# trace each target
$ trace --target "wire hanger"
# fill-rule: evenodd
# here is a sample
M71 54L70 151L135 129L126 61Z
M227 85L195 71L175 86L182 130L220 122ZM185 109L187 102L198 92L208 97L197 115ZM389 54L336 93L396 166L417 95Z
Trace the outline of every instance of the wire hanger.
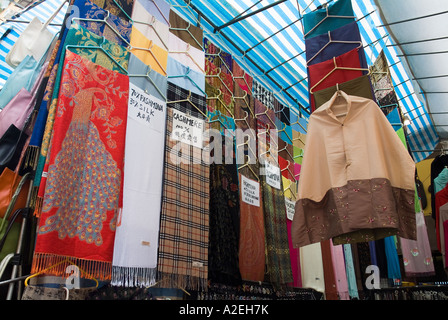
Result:
M247 100L247 95L248 95L247 91L242 90L244 91L244 95L242 96L236 97L238 96L233 96L233 99L236 100L243 100L246 107L249 111L251 113L252 117L255 117L255 115L253 111L250 106L249 102ZM245 119L247 120L247 115ZM241 120L243 120L242 118Z
M149 52L165 75L167 74L167 71L159 61L156 56L153 52L152 49L154 46L155 45L154 42L148 39L150 42L150 44L149 48L136 47L132 46L129 43L128 50L128 51L132 52L134 50L140 50Z
M245 162L242 166L238 167L238 171L239 171L244 168L246 167L250 168L249 169L253 174L258 182L260 182L260 178L259 178L258 174L255 173L255 172L250 165L250 163L249 163L251 159L249 155L245 155L245 157L249 160Z
M278 153L285 151L287 152L287 153L291 159L294 159L294 156L290 154L289 150L288 149L288 144L286 143L285 147L280 150L278 150Z
M259 116L263 115L267 117L273 125L275 129L276 128L276 124L267 113L267 112L272 109L270 109L265 106L266 108L264 112L256 114L255 115L256 119ZM268 127L269 129L269 126Z
M133 22L132 18L128 15L128 14L121 6L116 0L113 0L114 3L122 12L130 22Z
M128 73L126 69L118 62L104 49L102 45L103 45L105 41L105 37L103 35L102 40L102 41L99 46L90 46L70 45L66 45L65 47L67 51L69 48L88 49L95 49L100 50L113 62L127 75Z
M358 44L360 45L356 48L359 49L363 46L363 45L362 41L357 41L339 40L333 40L331 37L331 31L328 31L328 36L329 40L314 56L307 61L307 65L309 65L312 60L314 59L324 50L331 44L333 43L352 44Z
M102 19L82 18L78 17L74 17L72 18L72 22L75 21L79 21L94 22L103 23L107 25L127 46L131 46L130 45L129 41L122 36L107 20L110 16L110 12L108 10L102 9L105 10L107 13L107 15Z
M220 75L222 70L221 68L217 68L217 74L206 74L206 78L218 78L223 86L226 88L229 93L233 96L232 91L232 89L231 91L223 80Z
M152 16L150 22L146 22L142 21L133 20L133 24L142 24L151 27L156 34L159 39L167 51L168 51L168 46L165 42L165 41L159 34L157 30L154 26L154 23L158 21L157 20L155 17L156 16Z
M96 285L95 287L97 288L99 284L98 280L77 266L76 263L72 262L69 258L67 258L46 268L45 269L33 274L32 274L26 278L24 282L25 286L29 286L28 285L29 280L42 274L62 264L67 262L71 264L72 265L74 265L82 272L92 280L94 280Z
M128 77L143 77L147 78L156 89L161 96L162 96L165 101L167 100L165 94L163 93L162 92L150 76L151 71L152 73L152 69L149 65L148 67L149 69L147 73L145 74L128 74ZM145 88L145 92L148 93L146 90Z
M329 12L329 6L328 6L324 9L326 9L326 16L320 21L310 30L303 36L306 37L319 26L327 19L330 18L343 18L354 19L357 17L353 16L348 16L330 15Z
M286 123L282 122L282 126L283 128L277 132L280 134L281 132L285 132L284 133L288 138L290 142L291 140L291 144L293 140L286 131L285 129L287 129L285 128L289 126Z
M207 95L204 91L189 75L190 71L190 67L187 67L187 70L185 74L181 75L176 75L168 76L169 79L174 78L186 78L191 81L196 88L206 97L207 97Z
M251 153L256 159L256 154L254 150L251 147L249 143L251 140L251 136L248 136L247 139L247 141L236 145L236 150L238 153L238 148L240 148L242 146L247 146L247 151Z
M370 69L366 68L362 68L344 67L338 66L336 61L336 57L333 57L334 67L329 73L328 73L320 80L310 89L310 93L313 94L314 92L312 91L334 72L337 70L357 71L367 71L369 75L370 73Z
M247 119L248 119L248 115L249 115L247 111L243 110L245 114L245 117L241 119L236 119L235 117L234 121L236 122L237 121L244 121L249 129L250 127L249 123Z
M188 98L174 101L167 101L167 104L173 104L178 103L187 102L192 106L201 114L207 119L208 118L206 114L193 102L191 100L191 91L187 91L189 92L187 97Z
M174 28L170 26L170 30L177 31L184 31L188 32L192 39L194 39L195 43L202 49L200 50L204 50L202 43L198 43L200 42L195 38L193 34L191 33L190 28L193 25L190 22L186 21L188 24L187 28Z
M286 167L280 171L283 172L286 170L288 170L289 174L293 177L294 177L294 181L295 179L295 175L291 172L290 167L291 163L290 161L285 159L286 160L288 164L287 167Z
M227 105L222 99L223 94L221 90L219 88L218 91L218 95L215 97L208 97L207 100L216 100L221 103L230 115L232 117L234 117L234 113L229 109ZM233 95L231 98L233 102Z
M201 72L205 74L206 73L204 69L194 58L190 53L191 44L187 43L186 42L187 46L185 51L168 51L168 54L184 54L188 56L199 69Z
M209 124L218 122L223 127L235 137L235 133L233 132L232 128L228 128L226 124L222 120L224 117L220 111L221 110L216 110L212 113L210 113L208 119L207 117L207 121ZM216 119L213 118L217 117L216 118Z

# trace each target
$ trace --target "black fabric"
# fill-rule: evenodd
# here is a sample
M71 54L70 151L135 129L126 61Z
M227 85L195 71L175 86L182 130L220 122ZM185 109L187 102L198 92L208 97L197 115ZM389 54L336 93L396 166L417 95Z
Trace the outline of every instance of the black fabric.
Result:
M15 171L20 159L21 153L28 137L26 133L17 128L13 123L10 126L0 139L0 174L6 167L13 171Z

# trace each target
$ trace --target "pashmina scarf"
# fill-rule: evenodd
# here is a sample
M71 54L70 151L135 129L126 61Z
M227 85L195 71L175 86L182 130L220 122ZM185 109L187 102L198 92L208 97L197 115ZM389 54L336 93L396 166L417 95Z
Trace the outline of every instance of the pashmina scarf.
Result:
M176 287L202 289L207 289L208 265L209 226L209 201L210 195L208 158L203 159L206 154L202 149L183 142L179 142L171 138L173 130L173 114L175 110L185 113L189 113L192 118L205 119L189 102L175 102L187 99L189 95L187 90L174 85L168 81L167 97L168 101L166 131L165 159L164 170L164 187L162 197L162 207L160 221L160 226L158 260L158 281L162 287ZM206 99L191 92L190 101L205 114L206 108ZM179 157L178 145L182 152L181 161L173 161ZM207 122L204 130L208 129Z
M112 257L117 215L121 190L127 111L129 80L127 76L111 71L67 50L61 81L61 89L53 128L54 132L49 157L49 167L41 218L38 227L32 272L38 272L68 258L77 264L83 270L99 280L110 280ZM62 276L65 270L61 267L51 268L47 272Z
M192 46L200 50L203 50L203 30L199 27L195 26L184 19L171 9L169 15L170 32L172 33L184 41L188 43Z
M126 135L125 160L123 190L123 208L118 220L114 247L112 277L112 285L131 287L153 285L156 279L157 254L162 190L165 138L166 100L160 93L166 94L167 86L167 79L156 72L150 72L151 81L144 77L130 76L130 86ZM131 54L128 69L130 74L146 74L149 68L135 56Z
M39 216L43 199L43 193L45 189L45 176L43 173L49 165L46 163L47 153L50 147L56 108L61 81L62 69L58 67L64 64L64 57L67 46L97 46L102 43L104 49L117 63L113 62L105 53L100 50L94 49L77 48L71 47L70 50L90 60L95 63L114 71L123 72L122 68L126 69L128 64L129 54L124 47L103 39L103 38L76 24L73 23L68 31L62 46L60 48L58 64L53 69L49 79L41 108L47 110L45 129L43 133L39 158L34 181L34 185L38 190L38 197L36 205L35 215ZM116 64L121 64L121 68Z
M231 285L236 285L241 283L241 278L238 259L238 250L240 235L240 209L238 175L233 148L233 144L230 144L232 150L224 150L223 153L223 159L227 153L232 155L233 163L229 164L223 161L220 163L212 163L210 166L210 186L209 221L210 225L209 246L209 280L213 282ZM226 149L226 139L234 140L232 136L226 137L222 135L222 143L223 149Z
M266 259L265 258L265 232L264 225L263 202L261 196L261 186L258 180L253 180L251 171L246 168L242 168L239 172L240 194L240 230L239 253L239 267L242 279L250 281L264 281ZM243 176L251 180L253 184L257 183L259 187L259 191L258 195L260 200L258 206L244 202L242 193L243 185ZM254 172L258 172L258 165L253 165L254 169Z

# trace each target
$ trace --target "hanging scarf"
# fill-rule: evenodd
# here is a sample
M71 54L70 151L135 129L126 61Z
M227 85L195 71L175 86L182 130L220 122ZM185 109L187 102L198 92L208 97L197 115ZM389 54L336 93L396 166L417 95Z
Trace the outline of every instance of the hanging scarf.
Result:
M39 223L32 272L39 272L58 262L68 258L75 262L80 268L100 280L110 279L115 229L121 191L123 166L129 80L127 76L104 68L72 52L67 51L61 81L61 90L56 113L49 163L48 175L41 217ZM64 269L54 268L47 271L58 275L64 274Z
M56 58L57 64L53 69L49 79L43 101L43 103L40 108L46 115L46 123L42 138L41 148L34 181L34 187L39 190L35 213L38 217L39 216L43 199L43 193L45 189L45 177L41 177L46 163L47 153L50 146L56 107L58 99L62 69L58 65L63 65L64 53L67 45L89 46L98 46L101 42L105 51L109 53L122 67L126 69L129 55L126 51L124 47L110 42L97 35L78 25L73 23L68 31L66 36ZM123 72L119 66L115 63L104 53L96 49L91 49L71 48L72 51L82 56L87 57L93 62L119 72Z
M112 277L112 285L131 287L154 285L156 278L157 255L160 213L161 206L165 135L166 101L159 91L166 94L167 86L166 78L156 72L149 72L152 82L144 77L130 76L130 86L126 135L125 159L123 193L123 209L118 220L114 247ZM131 55L128 69L130 74L146 74L149 68L136 57Z
M261 196L261 186L258 180L254 180L252 172L246 168L239 170L240 200L240 230L239 253L239 267L242 279L250 281L264 281L265 267L265 231L264 226L263 203ZM252 165L258 171L258 170L258 165Z
M300 266L301 270L302 286L305 288L311 288L319 292L325 292L325 282L321 243L315 243L300 248Z
M233 285L237 285L241 283L241 277L238 260L240 233L240 216L239 218L240 209L238 175L233 148L233 143L230 144L231 150L226 150L225 140L233 141L233 137L226 137L222 134L223 154L223 160L226 154L232 155L233 163L228 164L228 160L224 163L216 163L216 156L215 163L210 164L210 185L209 222L210 226L209 245L209 278L212 282ZM217 141L214 141L216 147Z
M169 13L169 18L170 32L172 33L184 41L188 43L192 46L200 50L203 50L203 31L201 28L194 25L185 20L175 12L171 9Z
M209 224L209 166L203 156L202 148L193 146L185 142L180 142L171 138L173 130L173 114L177 111L185 113L190 112L192 119L205 119L202 115L186 101L181 103L169 103L167 110L166 139L164 173L164 187L162 197L162 206L160 222L158 261L158 281L161 286L203 289L207 288L208 264ZM189 91L168 82L167 99L172 102L187 99ZM206 98L192 93L190 99L204 114L206 110ZM178 145L183 150L182 159L177 158L175 150ZM204 130L209 129L206 122Z
M358 287L357 282L354 261L353 260L352 248L350 244L343 244L344 255L346 271L347 280L349 295L352 299L359 299Z
M279 286L293 282L293 278L291 268L286 217L286 211L283 184L281 178L280 168L278 168L278 176L279 188L275 187L268 183L267 174L260 174L263 203L265 227L267 266L267 275L271 283L275 286ZM259 141L260 155L270 146L271 154L262 162L260 158L260 165L266 170L267 160L272 165L278 167L278 155L274 151L275 136L275 132L269 131L269 137L265 141ZM260 132L265 129L268 123L264 122L268 116L265 118L259 117L257 123ZM255 100L256 114L260 113L260 109L267 108ZM276 117L271 114L274 112L271 108L269 119L271 121Z
M347 275L346 273L344 256L343 245L336 245L336 246L331 243L332 257L333 266L335 275L337 292L340 300L349 300L348 285Z

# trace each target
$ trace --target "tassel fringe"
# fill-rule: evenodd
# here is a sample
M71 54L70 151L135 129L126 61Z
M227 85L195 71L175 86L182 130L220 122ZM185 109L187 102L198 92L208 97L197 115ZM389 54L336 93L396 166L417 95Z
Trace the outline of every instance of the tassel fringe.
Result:
M194 276L173 274L169 274L160 272L158 272L157 277L158 280L155 287L164 288L176 288L180 289L189 294L186 290L203 291L207 291L208 287L208 281L207 279Z
M156 268L127 267L112 266L112 276L111 285L115 286L128 287L153 287L156 283L156 277L157 273Z
M78 266L81 276L99 281L111 281L112 266L111 262L88 260L65 256L43 253L34 253L33 261L31 271L32 274L39 273L56 276L67 276L71 275L71 271L67 273L66 268L71 265Z

